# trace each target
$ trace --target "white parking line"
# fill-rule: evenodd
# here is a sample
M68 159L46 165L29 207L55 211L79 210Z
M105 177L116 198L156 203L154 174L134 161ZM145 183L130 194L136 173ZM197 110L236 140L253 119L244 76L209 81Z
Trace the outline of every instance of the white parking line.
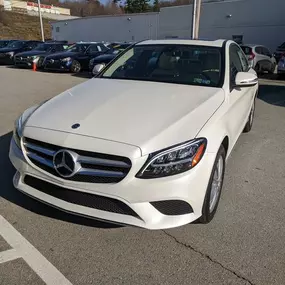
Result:
M65 278L41 253L26 240L19 232L0 215L0 234L7 242L7 243L13 248L0 253L0 263L10 261L19 258L23 258L26 262L43 281L48 285L72 285L70 281Z
M10 249L3 252L0 252L0 264L6 262L16 259L21 257L15 249Z

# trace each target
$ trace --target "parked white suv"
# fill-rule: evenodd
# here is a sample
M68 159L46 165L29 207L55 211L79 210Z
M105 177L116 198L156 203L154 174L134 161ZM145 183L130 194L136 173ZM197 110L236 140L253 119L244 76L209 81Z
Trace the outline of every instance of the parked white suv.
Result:
M255 99L258 89L258 81L255 71L250 69L246 58L240 47L232 41L150 40L136 44L125 51L113 62L102 70L97 77L77 86L42 104L26 110L17 121L10 149L10 158L17 171L13 181L16 188L33 198L68 212L121 224L128 224L151 229L170 228L186 224L198 219L204 223L211 221L217 209L224 177L225 163L241 133L250 131L253 122Z
M267 73L273 74L275 71L277 63L275 58L274 56L267 47L259 45L242 45L241 47L243 50L250 64L255 70L258 73L269 72Z

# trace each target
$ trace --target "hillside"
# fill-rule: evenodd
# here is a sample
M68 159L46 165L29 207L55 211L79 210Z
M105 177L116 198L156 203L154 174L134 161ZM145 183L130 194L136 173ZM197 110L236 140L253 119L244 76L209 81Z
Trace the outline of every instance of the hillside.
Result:
M23 39L30 40L34 39L37 40L41 40L41 34L40 27L39 18L34 16L29 16L25 14L20 14L12 12L4 11L0 11L0 39ZM47 19L43 19L44 26L45 38L51 38L51 27Z

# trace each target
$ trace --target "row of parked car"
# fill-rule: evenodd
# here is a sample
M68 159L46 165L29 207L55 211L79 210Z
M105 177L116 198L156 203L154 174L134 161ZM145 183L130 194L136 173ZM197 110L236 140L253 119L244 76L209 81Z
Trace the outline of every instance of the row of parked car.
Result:
M16 66L21 67L32 68L35 64L38 69L44 70L65 71L69 71L75 73L88 70L92 72L96 64L106 64L116 57L117 54L131 45L131 43L109 43L109 44L98 42L81 42L70 44L64 41L59 41L39 42L41 41L2 40L0 43L0 64L13 64Z
M88 70L94 74L97 72L95 65L105 65L115 58L117 54L131 45L131 43L112 43L108 44L99 42L81 42L69 44L65 41L51 41L47 42L33 41L9 40L0 40L0 64L14 64L15 66L32 68L34 64L38 69L60 71L69 71L75 73ZM265 46L257 45L240 45L248 60L257 73L264 73L262 72L274 73L277 65L278 74L285 74L285 43L279 46L274 54Z
M260 45L241 45L241 47L247 57L247 58L249 62L256 71L258 73L268 72L268 73L272 74L276 71L276 66L278 66L277 71L278 74L285 74L285 43L283 43L283 44L279 46L274 54L270 52L270 51L267 47Z

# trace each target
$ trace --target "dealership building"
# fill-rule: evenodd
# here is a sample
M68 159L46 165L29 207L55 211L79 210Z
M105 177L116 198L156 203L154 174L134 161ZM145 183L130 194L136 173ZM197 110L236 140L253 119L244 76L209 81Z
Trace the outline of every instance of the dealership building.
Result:
M138 41L146 39L187 38L191 38L192 22L192 5L172 7L161 8L159 13L130 14L126 14L110 16L104 16L88 17L56 22L51 23L52 27L52 35L55 40L68 40L69 42L86 41ZM211 2L202 1L199 37L203 39L213 40L218 39L237 39L245 43L251 43L265 45L273 50L279 45L285 41L285 19L284 15L285 7L285 0L227 0Z

